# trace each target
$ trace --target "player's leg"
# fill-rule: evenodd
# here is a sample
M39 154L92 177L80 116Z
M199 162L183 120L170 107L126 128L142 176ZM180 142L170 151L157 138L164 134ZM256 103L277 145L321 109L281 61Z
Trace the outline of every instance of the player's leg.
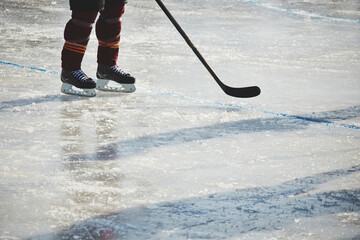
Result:
M96 24L96 34L99 42L98 53L97 87L102 90L110 91L129 92L135 91L135 78L121 70L117 65L121 29L122 25L121 18L125 10L125 4L123 0L107 0L105 3L105 9L100 12L100 16ZM114 81L119 84L111 86L108 81Z
M62 50L61 59L62 70L61 79L63 83L61 90L65 93L78 95L91 96L97 95L94 89L96 87L96 83L81 70L81 65L87 46L93 26L99 10L103 8L103 0L70 0L70 7L72 11L71 19L67 23L65 27L64 34L65 43Z

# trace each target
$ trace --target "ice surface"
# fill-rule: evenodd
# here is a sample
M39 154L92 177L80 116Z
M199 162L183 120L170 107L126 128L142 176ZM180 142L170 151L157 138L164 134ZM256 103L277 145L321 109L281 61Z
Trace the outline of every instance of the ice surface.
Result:
M60 94L60 53L63 43L63 29L70 16L67 1L22 0L2 0L0 4L0 170L0 239L360 239L360 2L356 0L341 1L311 0L303 1L281 0L248 1L244 0L168 0L164 2L222 81L231 86L259 85L263 93L254 99L237 99L226 96L197 59L153 0L129 1L124 15L119 66L137 77L137 90L134 94L102 93L91 99ZM96 38L93 33L84 59L83 70L93 77L96 69Z

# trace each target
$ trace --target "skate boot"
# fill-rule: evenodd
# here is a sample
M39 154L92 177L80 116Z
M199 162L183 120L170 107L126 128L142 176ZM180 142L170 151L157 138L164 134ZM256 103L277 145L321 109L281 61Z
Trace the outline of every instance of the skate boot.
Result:
M63 83L61 89L62 92L68 94L81 96L92 97L96 96L96 83L90 78L81 70L73 71L68 71L63 69L61 75L61 80Z
M107 66L99 64L98 66L97 73L97 89L105 91L118 92L130 93L135 91L136 89L134 83L135 85L135 78L129 74L122 71L117 65L111 66Z

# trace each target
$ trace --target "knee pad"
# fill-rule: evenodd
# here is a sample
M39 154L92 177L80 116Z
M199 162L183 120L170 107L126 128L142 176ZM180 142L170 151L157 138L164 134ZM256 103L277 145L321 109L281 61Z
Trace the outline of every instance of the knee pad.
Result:
M99 41L99 43L104 42L115 42L120 40L121 26L121 22L120 18L115 18L105 19L101 16L100 16L96 24L96 35Z
M83 43L87 43L89 39L92 30L93 24L97 15L97 12L73 12L72 17L66 25L64 33L64 39L67 41L80 44Z
M114 5L110 8L108 8L100 12L100 16L96 24L96 34L98 39L103 42L111 42L118 41L120 38L121 27L122 23L121 22L121 18L123 14L125 9L124 5Z

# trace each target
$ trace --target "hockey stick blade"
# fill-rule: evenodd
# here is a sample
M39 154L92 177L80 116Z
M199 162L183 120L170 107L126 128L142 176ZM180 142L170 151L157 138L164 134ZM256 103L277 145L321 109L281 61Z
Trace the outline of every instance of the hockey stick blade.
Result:
M187 35L181 27L177 22L169 11L165 6L161 0L155 0L160 7L171 22L184 39L188 45L193 51L198 58L202 63L225 93L230 96L240 98L248 98L258 96L261 92L260 88L256 86L237 88L230 87L221 82L221 81L214 72L200 53L193 44Z
M228 95L233 97L242 98L249 98L258 96L261 92L260 88L256 86L245 87L239 88L235 88L224 85L224 87L223 87L220 85L224 92Z

